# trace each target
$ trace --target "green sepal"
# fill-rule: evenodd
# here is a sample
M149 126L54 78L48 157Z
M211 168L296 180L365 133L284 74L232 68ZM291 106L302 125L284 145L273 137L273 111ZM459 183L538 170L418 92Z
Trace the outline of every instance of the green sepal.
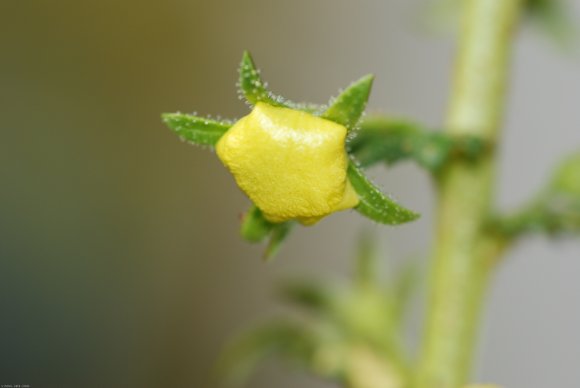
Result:
M218 121L186 114L176 113L166 113L162 115L162 119L166 125L180 136L184 140L193 144L204 146L214 147L219 140L227 131L231 127L230 123Z
M268 261L272 259L276 256L280 249L283 243L288 236L291 230L294 225L294 222L289 221L284 223L274 224L268 245L264 254L264 260Z
M269 241L264 254L264 259L269 260L275 257L295 222L290 221L281 223L274 223L267 220L260 209L253 205L244 216L241 226L241 234L244 239L253 243L258 243L264 241L269 237Z
M351 162L349 165L347 174L349 180L359 197L360 202L355 208L358 212L375 221L383 224L394 225L400 224L412 221L418 218L419 214L403 207L390 198L386 196L368 180L360 170Z
M241 63L239 69L239 84L240 92L249 104L256 105L259 101L277 107L284 107L299 110L318 115L323 109L320 105L305 103L296 103L275 94L268 90L266 82L263 81L252 57L248 51L244 51Z
M248 51L244 51L241 63L239 69L239 85L240 91L248 102L253 105L255 105L259 102L267 103L267 104L278 107L288 107L283 98L275 95L268 90L265 83L261 78L259 70L256 67L252 57Z
M247 241L255 243L263 241L272 231L275 225L275 224L265 219L260 209L253 205L244 216L241 226L241 235Z
M328 108L322 115L323 118L336 122L344 126L349 130L355 129L365 109L370 93L374 77L373 75L366 75L346 88L340 95L333 100Z

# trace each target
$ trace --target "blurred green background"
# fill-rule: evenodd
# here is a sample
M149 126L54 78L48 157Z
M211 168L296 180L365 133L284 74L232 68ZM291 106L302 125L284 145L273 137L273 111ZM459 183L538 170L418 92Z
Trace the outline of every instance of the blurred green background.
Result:
M322 102L360 75L372 72L377 76L369 109L413 118L439 127L445 114L454 43L447 35L433 34L424 24L426 1L348 0L241 1L153 0L48 1L20 0L0 3L0 129L0 384L30 384L34 387L211 387L206 377L223 344L232 334L282 310L271 292L278 279L304 274L326 278L348 274L358 231L368 222L349 212L336 215L311 228L298 228L276 262L266 265L260 261L262 247L245 244L238 236L238 217L249 204L214 154L183 144L160 122L160 112L181 111L235 118L248 112L235 91L236 69L243 49L250 49L273 90L292 99ZM555 378L560 387L579 386L580 314L578 304L580 265L577 242L554 244L540 240L518 248L496 281L485 327L486 338L479 377L514 387L540 388L552 386ZM580 100L580 68L577 58L563 55L533 33L525 32L517 47L505 142L502 146L500 204L505 207L520 203L536 190L560 155L580 147L578 104ZM397 261L420 256L428 250L432 203L430 182L415 167L404 165L386 174L381 167L371 172L390 194L423 213L421 221L396 229L369 225L381 237L381 249ZM250 387L323 387L328 386L272 365L251 382ZM416 315L409 329L414 343L420 323Z

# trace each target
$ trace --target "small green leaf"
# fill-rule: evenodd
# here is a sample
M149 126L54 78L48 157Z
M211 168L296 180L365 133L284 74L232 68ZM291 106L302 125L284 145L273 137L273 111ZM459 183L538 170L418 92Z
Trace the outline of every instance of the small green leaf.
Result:
M327 313L332 310L334 301L332 292L323 286L320 282L310 281L295 281L286 283L281 289L282 297L295 304L310 311L320 314Z
M379 117L372 117L364 120L361 124L361 128L349 142L349 150L356 158L362 166L369 166L379 162L385 162L388 164L393 164L402 160L412 157L415 151L415 147L416 139L421 136L422 131L416 124L401 120L396 120Z
M566 2L562 0L526 0L525 4L528 18L544 31L544 33L556 43L563 47L569 47L571 43L577 43L577 38L578 30L576 22L573 18L573 13Z
M277 224L273 224L270 240L265 252L264 257L265 260L268 261L275 257L280 249L282 244L287 237L290 231L294 225L294 222L286 222Z
M578 236L580 232L580 153L578 152L567 157L555 170L549 182L548 186L539 193L527 204L518 210L506 215L496 215L490 219L489 228L505 238L512 240L526 235L539 233L551 236Z
M307 367L310 363L317 345L316 335L304 326L287 322L273 322L243 334L240 338L229 345L218 362L217 371L222 377L233 383L240 383L247 379L260 363L275 357L283 360L296 361Z
M548 195L516 212L510 215L498 215L491 218L489 225L489 230L497 233L504 238L511 240L525 236L535 234L543 234L554 237L559 236L577 236L580 232L580 201L577 202L571 201L567 198L563 198L553 197Z
M350 130L355 128L365 109L369 96L374 76L368 74L352 84L348 87L331 103L329 107L322 115L322 117L333 121L345 126Z
M244 239L250 242L261 242L270 234L275 226L276 225L265 219L260 209L253 205L244 216L241 227L241 234Z
M368 166L382 161L390 165L408 159L415 161L423 168L433 173L438 173L452 158L460 158L467 161L474 161L490 148L489 143L480 138L466 135L460 136L439 132L430 131L417 124L402 120L394 120L382 117L372 117L363 121L360 129L349 142L349 152L355 156L362 166Z
M381 193L379 189L375 187L353 163L350 163L348 169L348 177L353 187L359 196L360 200L359 205L355 208L358 212L379 223L393 225L400 224L412 221L418 218L418 214L401 206L393 200Z
M239 70L239 84L240 90L250 104L255 105L259 102L263 102L276 107L288 107L283 98L275 95L267 90L265 82L261 78L259 70L256 67L251 55L248 51L244 51Z
M210 119L197 117L192 115L177 113L164 113L162 118L166 125L178 134L184 140L197 145L214 147L219 140L223 135L230 128L231 124Z
M551 185L552 190L562 193L562 194L576 197L579 202L580 200L580 152L577 152L566 158L556 170Z

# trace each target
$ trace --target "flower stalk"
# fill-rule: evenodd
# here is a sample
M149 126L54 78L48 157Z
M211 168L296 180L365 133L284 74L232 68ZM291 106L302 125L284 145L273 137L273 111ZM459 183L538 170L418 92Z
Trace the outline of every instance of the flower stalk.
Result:
M475 162L458 159L449 164L439 176L437 181L439 194L434 253L431 272L427 318L423 345L414 388L459 388L468 382L472 363L481 308L493 264L502 251L502 244L486 235L485 224L489 216L495 178L495 153L492 149ZM509 61L513 34L520 14L521 0L468 0L465 6L449 112L446 127L449 133L455 135L476 135L492 144L496 143L503 114Z

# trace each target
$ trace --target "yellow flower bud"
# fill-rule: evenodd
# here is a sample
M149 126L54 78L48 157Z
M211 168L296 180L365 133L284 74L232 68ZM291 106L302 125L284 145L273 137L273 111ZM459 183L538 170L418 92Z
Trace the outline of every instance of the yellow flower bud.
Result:
M250 114L242 118L227 131L217 144L216 149L220 159L233 175L239 186L271 222L282 222L295 219L304 224L313 224L330 213L354 207L359 203L359 199L347 178L347 169L349 161L345 148L347 129L341 125L305 112L258 103Z

